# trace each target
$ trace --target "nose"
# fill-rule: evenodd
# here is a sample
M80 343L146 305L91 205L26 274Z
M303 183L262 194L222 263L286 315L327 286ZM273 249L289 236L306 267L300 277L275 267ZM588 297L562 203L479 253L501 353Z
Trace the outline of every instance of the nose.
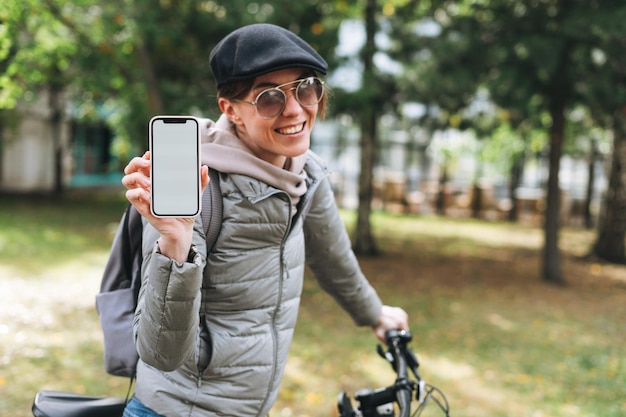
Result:
M285 107L283 111L283 116L288 116L292 115L297 114L302 111L302 107L296 98L296 93L295 88L291 88L285 91L286 99Z

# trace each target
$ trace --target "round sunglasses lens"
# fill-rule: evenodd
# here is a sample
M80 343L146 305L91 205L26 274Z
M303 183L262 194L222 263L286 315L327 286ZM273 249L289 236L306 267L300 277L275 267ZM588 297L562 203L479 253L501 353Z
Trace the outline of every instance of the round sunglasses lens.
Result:
M285 104L285 94L281 90L275 89L271 89L263 92L257 97L256 107L258 112L260 116L267 118L272 118L276 116L282 112L284 108Z
M323 90L323 85L319 79L315 78L309 78L302 81L298 86L296 90L297 97L299 102L304 106L313 106L321 101Z

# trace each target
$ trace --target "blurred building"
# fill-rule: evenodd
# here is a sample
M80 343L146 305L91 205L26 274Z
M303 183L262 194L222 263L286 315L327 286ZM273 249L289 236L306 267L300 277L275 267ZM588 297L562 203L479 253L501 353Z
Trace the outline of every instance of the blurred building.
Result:
M59 190L74 187L119 185L122 174L118 164L111 152L112 135L109 129L102 123L84 123L74 120L70 104L62 101L58 112L50 104L50 96L44 91L32 102L19 104L12 116L0 126L0 192L23 193L52 193Z

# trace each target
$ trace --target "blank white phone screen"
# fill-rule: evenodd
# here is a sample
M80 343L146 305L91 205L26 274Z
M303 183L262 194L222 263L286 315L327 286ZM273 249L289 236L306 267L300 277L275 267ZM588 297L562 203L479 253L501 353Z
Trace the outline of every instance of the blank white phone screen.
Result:
M151 121L151 145L152 211L155 216L184 217L195 216L200 211L199 143L198 122L192 118L165 118L156 118Z

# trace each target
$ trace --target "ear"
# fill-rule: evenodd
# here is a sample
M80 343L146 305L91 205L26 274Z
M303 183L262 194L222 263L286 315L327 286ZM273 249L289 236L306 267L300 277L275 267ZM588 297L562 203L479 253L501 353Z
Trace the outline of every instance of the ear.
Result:
M236 125L241 124L241 119L238 113L236 108L231 101L221 97L218 101L219 108L227 117L230 121Z

